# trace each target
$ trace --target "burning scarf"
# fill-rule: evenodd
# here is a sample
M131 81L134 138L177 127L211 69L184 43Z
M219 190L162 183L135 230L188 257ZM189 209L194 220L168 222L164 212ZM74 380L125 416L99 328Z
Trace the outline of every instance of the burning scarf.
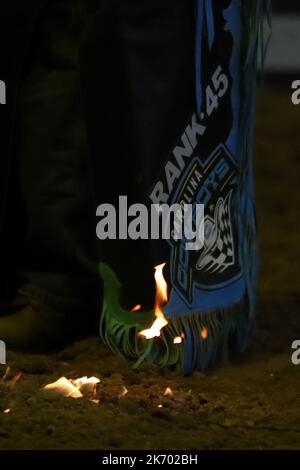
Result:
M244 351L249 343L254 323L254 311L258 273L258 259L253 188L252 149L254 111L258 58L264 56L263 20L270 9L266 0L198 0L195 9L196 36L195 47L196 100L195 108L170 155L162 165L149 196L153 203L184 204L203 204L205 208L204 228L204 244L199 250L186 251L184 238L168 241L169 297L163 273L163 265L157 266L155 275L157 291L154 312L128 311L121 308L119 299L120 283L111 269L102 262L100 270L104 285L104 301L101 319L101 337L115 353L136 359L136 366L146 359L164 366L174 366L182 373L189 374L196 370L205 370L211 365L228 359L231 354Z

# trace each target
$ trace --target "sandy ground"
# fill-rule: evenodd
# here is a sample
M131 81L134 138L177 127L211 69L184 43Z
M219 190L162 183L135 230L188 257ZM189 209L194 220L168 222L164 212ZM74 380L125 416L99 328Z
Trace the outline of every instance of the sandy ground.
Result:
M80 342L53 356L30 356L8 353L10 370L5 380L0 380L0 449L248 449L300 449L300 368L291 364L291 342L300 338L298 264L300 258L298 204L300 200L298 189L300 178L300 108L292 105L288 93L265 91L258 98L256 134L256 184L262 259L262 272L257 332L250 351L237 362L188 378L179 377L166 370L161 370L151 365L145 365L133 372L130 362L114 356L96 338ZM85 375L95 375L103 381L98 391L99 405L86 399L66 398L41 390L42 386L63 376L74 378ZM167 386L173 390L173 396L163 396ZM1 377L6 370L3 366L0 371ZM2 413L9 408L11 413Z

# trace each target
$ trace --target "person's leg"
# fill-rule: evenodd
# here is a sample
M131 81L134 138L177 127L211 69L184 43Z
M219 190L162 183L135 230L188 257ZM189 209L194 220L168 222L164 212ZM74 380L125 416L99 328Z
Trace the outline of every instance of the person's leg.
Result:
M45 345L45 339L58 343L90 329L95 325L97 300L99 307L100 291L97 273L97 258L94 246L95 238L91 184L89 179L88 156L85 140L85 127L81 112L78 55L80 40L88 19L84 0L50 2L44 12L32 42L30 62L21 88L18 157L19 179L25 208L26 228L23 252L19 268L24 283L20 293L28 299L27 307L15 315L0 320L0 337L13 347Z
M97 203L110 203L118 207L118 196L128 195L128 205L135 203L149 204L149 197L154 181L176 142L183 132L194 106L194 37L194 0L104 0L88 29L81 52L81 61L83 73L83 88L86 97L90 146L95 170ZM105 240L102 245L102 261L106 262L115 270L124 286L123 305L129 307L141 302L144 308L152 308L155 291L153 276L153 266L166 260L166 253L149 240ZM100 173L105 175L105 180L99 178ZM103 158L98 158L100 150Z

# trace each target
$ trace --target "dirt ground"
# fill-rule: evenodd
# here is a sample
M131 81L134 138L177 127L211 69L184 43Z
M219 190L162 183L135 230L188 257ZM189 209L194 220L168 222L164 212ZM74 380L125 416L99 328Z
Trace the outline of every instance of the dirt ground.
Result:
M300 258L299 230L300 221L297 217L300 200L298 189L300 178L300 108L291 104L289 92L269 91L265 89L259 96L257 113L255 147L256 155L256 188L262 259L262 270L257 331L250 351L237 362L187 378L179 377L167 370L161 370L151 365L145 365L133 372L130 362L113 356L97 338L82 341L53 356L35 356L8 353L9 371L5 380L0 380L0 449L276 449L300 449L300 368L291 364L291 342L300 338L300 304L298 267ZM99 405L87 399L66 398L40 390L42 386L63 376L76 378L85 375L98 376L103 381L99 389ZM173 390L173 396L163 396L167 386ZM7 368L2 366L0 372L1 378ZM9 408L10 413L2 413Z

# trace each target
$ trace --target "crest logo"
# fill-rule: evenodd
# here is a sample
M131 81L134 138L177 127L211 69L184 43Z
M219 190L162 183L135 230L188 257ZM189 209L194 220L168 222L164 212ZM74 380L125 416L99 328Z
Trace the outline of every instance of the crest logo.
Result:
M222 273L235 263L235 255L231 214L231 199L233 191L232 189L223 200L222 196L217 202L214 213L214 218L206 216L204 220L205 227L204 242L204 248L196 264L196 269L203 272L212 273Z
M187 301L192 304L195 287L206 289L213 289L225 286L241 276L241 268L239 262L237 232L232 208L237 186L237 168L231 155L224 145L220 146L206 158L194 156L181 181L177 191L173 197L172 203L181 204L187 201L192 205L203 204L205 208L205 216L202 222L204 226L204 242L198 250L187 252L183 249L185 240L171 241L172 251L172 264L176 267L176 271L173 275L172 282L177 291Z

